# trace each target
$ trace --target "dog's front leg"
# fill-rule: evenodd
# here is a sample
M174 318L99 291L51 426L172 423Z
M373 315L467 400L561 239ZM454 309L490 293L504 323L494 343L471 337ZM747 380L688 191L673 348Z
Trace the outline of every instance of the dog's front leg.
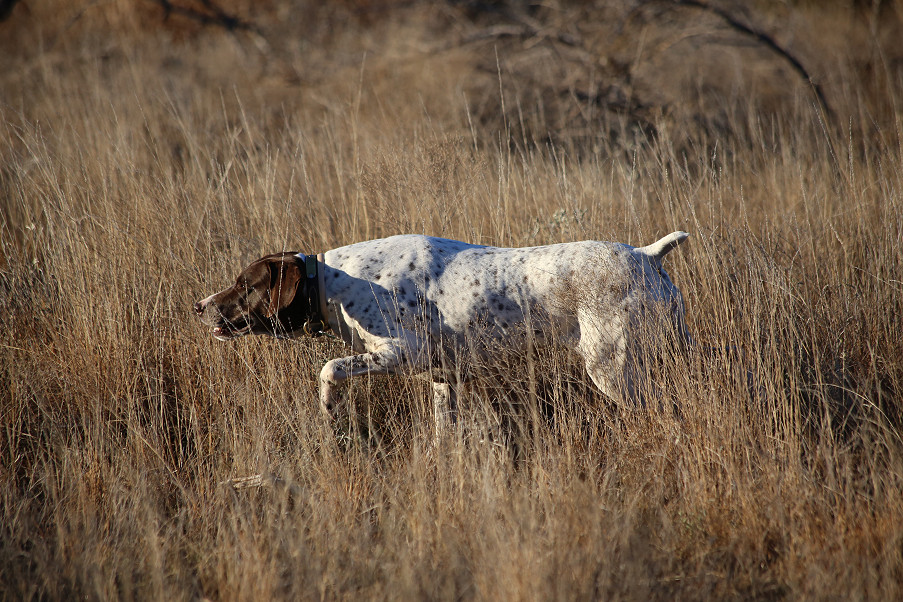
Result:
M321 371L319 382L319 391L320 409L323 414L330 422L334 421L337 416L338 412L339 395L337 389L337 383L333 381L327 375L328 363Z
M451 384L443 382L434 382L432 383L433 395L434 424L437 435L457 422L457 391Z
M348 378L365 374L376 375L392 374L402 370L407 367L407 355L400 347L395 346L382 350L332 360L326 363L320 373L319 380L319 392L321 412L331 421L337 417L339 408L339 388L343 386Z

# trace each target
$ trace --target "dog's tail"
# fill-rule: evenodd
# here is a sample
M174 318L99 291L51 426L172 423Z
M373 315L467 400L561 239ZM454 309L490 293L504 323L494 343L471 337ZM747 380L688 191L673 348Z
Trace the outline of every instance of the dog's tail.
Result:
M660 260L669 252L675 248L690 236L688 233L681 231L676 231L647 246L637 248L636 251L645 254L651 258Z

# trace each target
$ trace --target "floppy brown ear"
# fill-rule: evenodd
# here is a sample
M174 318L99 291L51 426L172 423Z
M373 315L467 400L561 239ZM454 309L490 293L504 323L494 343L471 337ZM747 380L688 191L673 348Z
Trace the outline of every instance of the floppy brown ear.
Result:
M291 256L272 260L269 266L270 272L269 293L270 303L265 317L272 318L281 310L289 306L294 299L302 279L302 271L296 260Z

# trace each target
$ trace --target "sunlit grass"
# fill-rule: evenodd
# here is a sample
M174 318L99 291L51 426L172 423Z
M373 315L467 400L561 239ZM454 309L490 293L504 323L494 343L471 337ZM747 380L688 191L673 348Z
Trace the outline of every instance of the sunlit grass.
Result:
M13 598L414 598L521 599L755 597L896 599L903 579L903 442L900 437L903 187L899 144L881 146L821 126L805 101L797 117L723 141L663 120L657 135L628 152L573 152L564 146L526 145L468 123L469 101L443 79L454 68L427 57L396 75L410 90L380 84L381 57L337 68L335 77L275 107L253 86L203 87L182 71L160 68L154 44L144 43L103 63L85 50L39 55L35 81L19 82L19 103L7 97L0 140L0 316L0 591ZM346 352L333 340L216 342L192 316L191 303L228 283L248 260L284 249L314 252L373 237L415 232L511 247L593 238L643 245L679 228L693 237L667 258L666 268L685 296L690 331L708 352L664 360L655 379L664 400L643 410L616 407L595 391L567 351L551 348L469 391L460 429L433 447L429 383L401 377L361 378L348 391L354 416L336 432L324 424L317 408L316 376L324 361ZM258 472L276 475L291 487L233 491L217 483Z

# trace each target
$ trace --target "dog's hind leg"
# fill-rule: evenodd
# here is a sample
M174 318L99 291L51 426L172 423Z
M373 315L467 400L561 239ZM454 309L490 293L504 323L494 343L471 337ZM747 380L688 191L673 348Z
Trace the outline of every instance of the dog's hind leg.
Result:
M580 339L576 349L584 361L585 368L592 381L601 392L616 403L634 400L634 385L627 347L628 343L622 320L612 315L608 320L603 320L586 311L578 311L578 319L580 330Z

